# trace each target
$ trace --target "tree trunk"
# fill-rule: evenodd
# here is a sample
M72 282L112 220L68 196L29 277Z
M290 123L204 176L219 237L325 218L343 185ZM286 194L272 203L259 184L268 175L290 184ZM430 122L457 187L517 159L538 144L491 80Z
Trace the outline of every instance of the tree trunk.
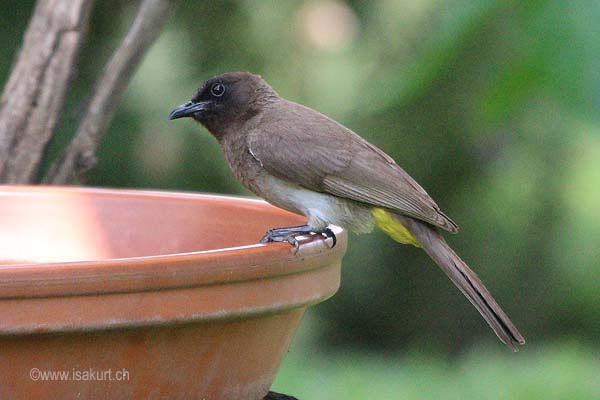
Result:
M130 80L137 67L151 45L155 41L172 12L173 7L170 0L143 0L134 21L122 43L112 56L95 85L94 93L76 134L62 156L51 168L44 181L53 184L81 183L83 179L83 174L96 165L96 152L103 134L111 121Z
M36 181L39 166L47 144L51 137L60 115L68 85L73 72L76 58L87 29L92 0L39 0L36 6L24 39L24 43L0 99L0 181L7 183L32 183Z

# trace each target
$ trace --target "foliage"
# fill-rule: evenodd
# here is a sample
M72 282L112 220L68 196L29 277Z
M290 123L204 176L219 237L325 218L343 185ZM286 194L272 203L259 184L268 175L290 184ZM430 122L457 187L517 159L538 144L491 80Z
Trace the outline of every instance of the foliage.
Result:
M470 399L493 400L511 400L516 399L539 400L565 399L580 400L600 398L600 384L597 378L600 371L600 362L592 350L570 342L562 343L549 343L540 348L526 350L517 356L479 348L462 355L456 360L448 361L436 356L425 355L415 352L403 357L383 357L367 353L333 354L311 354L309 358L294 351L287 357L272 390L280 390L303 399L336 399L353 400L376 399L436 399L455 400Z

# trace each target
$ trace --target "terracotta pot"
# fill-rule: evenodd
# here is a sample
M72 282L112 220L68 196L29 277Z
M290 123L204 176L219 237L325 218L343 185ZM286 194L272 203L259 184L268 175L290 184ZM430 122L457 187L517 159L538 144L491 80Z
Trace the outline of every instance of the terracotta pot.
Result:
M323 239L313 236L303 241L296 256L288 244L257 245L257 240L271 227L303 224L304 219L256 200L196 194L50 187L0 187L0 289L0 399L133 399L261 399L267 392L306 308L332 296L339 287L340 263L346 247L345 231L336 230L338 245L331 250Z

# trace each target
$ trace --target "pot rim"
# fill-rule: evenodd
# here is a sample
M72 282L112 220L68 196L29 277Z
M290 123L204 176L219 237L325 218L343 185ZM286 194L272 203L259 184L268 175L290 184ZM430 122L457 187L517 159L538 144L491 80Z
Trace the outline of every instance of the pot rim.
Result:
M346 231L336 226L330 226L337 238L337 246L329 248L330 238L326 242L318 235L301 237L299 251L294 255L293 247L286 243L257 244L192 252L81 261L12 264L0 265L0 298L26 298L132 292L188 287L266 279L303 272L323 267L341 258L346 249L347 239ZM0 196L9 196L19 194L51 196L65 193L112 197L160 198L186 201L201 200L212 202L227 200L241 206L294 216L259 199L223 195L153 190L120 189L87 187L0 185Z

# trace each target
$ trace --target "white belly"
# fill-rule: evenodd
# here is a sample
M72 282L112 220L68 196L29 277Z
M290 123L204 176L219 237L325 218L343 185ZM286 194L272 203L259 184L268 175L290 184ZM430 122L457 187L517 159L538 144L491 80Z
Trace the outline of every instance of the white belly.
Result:
M315 192L287 182L269 175L265 174L260 177L261 183L261 196L267 201L276 206L292 212L305 215L308 219L308 224L317 230L325 229L330 224L339 226L357 233L364 233L369 232L373 229L374 221L369 207L353 201L323 193Z

